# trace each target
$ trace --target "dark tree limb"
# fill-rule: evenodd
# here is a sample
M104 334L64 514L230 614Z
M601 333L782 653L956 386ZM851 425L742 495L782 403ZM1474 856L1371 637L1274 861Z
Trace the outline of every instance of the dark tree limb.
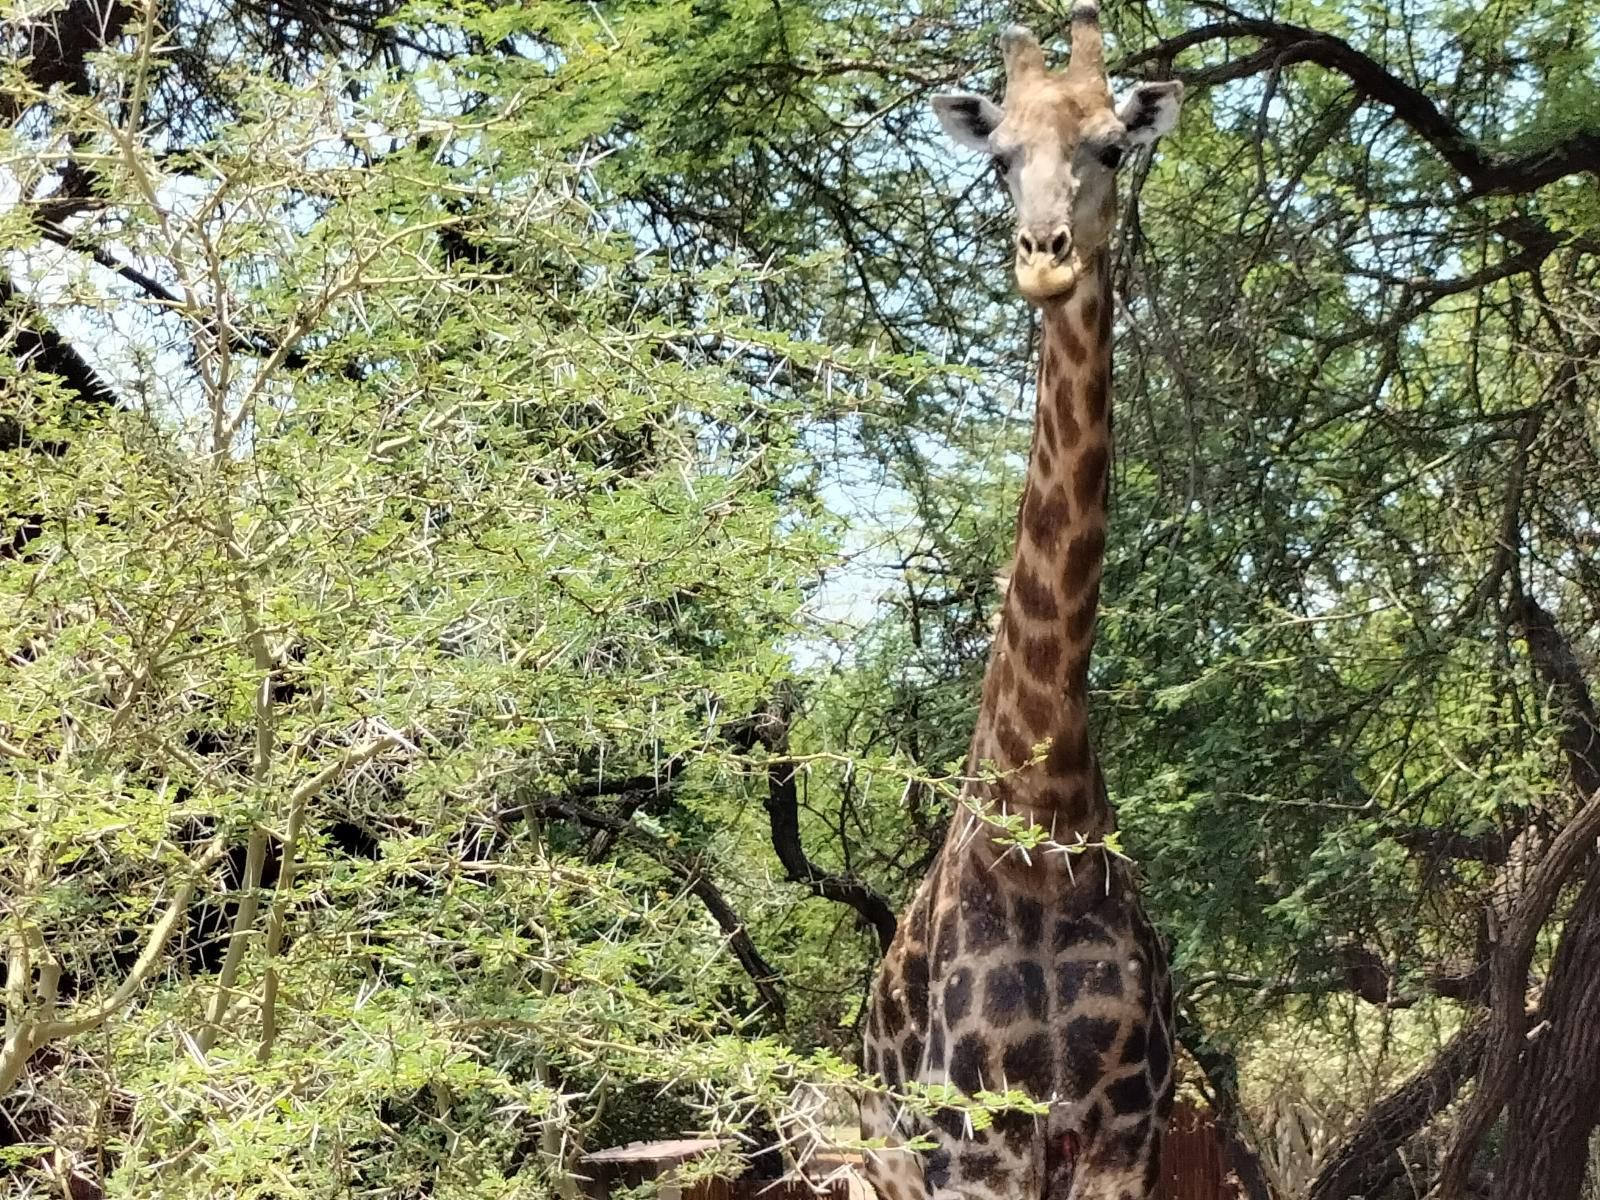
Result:
M72 0L63 9L29 21L19 22L14 30L26 39L20 55L24 62L23 74L41 92L61 84L74 95L87 96L92 91L86 64L89 55L102 49L119 34L122 26L134 16L134 9L122 0ZM20 102L17 97L0 92L0 117L10 120L20 115Z
M1357 1128L1339 1145L1313 1182L1306 1200L1347 1200L1351 1196L1374 1196L1405 1173L1399 1150L1435 1116L1453 1102L1463 1085L1475 1075L1482 1058L1489 1023L1482 1017L1458 1031L1426 1068L1411 1077L1372 1107Z
M629 777L611 780L598 779L581 785L568 796L573 799L613 796L618 800L616 818L626 824L630 823L634 814L656 800L672 794L687 762L683 755L675 755L662 763L659 769ZM607 854L619 835L614 829L597 829L585 855L591 861L598 861Z
M1378 1007L1401 1008L1413 1006L1421 996L1397 991L1390 964L1370 947L1352 944L1339 947L1338 956L1344 969L1342 981L1346 989L1365 1001ZM1445 998L1480 1004L1487 998L1487 963L1468 960L1441 961L1428 964L1422 971L1421 992Z
M1600 872L1591 861L1590 874L1565 922L1541 1003L1543 1028L1527 1050L1509 1102L1505 1151L1497 1172L1497 1200L1533 1195L1554 1200L1576 1200L1582 1189L1590 1138L1600 1115L1593 1098L1600 1092L1600 1040L1594 1033L1600 1022ZM1577 656L1552 615L1529 596L1519 595L1515 607L1535 668L1563 717L1561 747L1579 793L1600 795L1600 717Z
M1519 1200L1530 1195L1546 1200L1578 1200L1586 1177L1589 1142L1600 1114L1594 1099L1600 1092L1600 1039L1595 1033L1600 1016L1600 871L1592 871L1565 923L1549 979L1541 998L1541 1022L1536 1026L1509 1103L1505 1149L1497 1167L1496 1200Z
M117 395L71 343L43 320L26 298L0 272L0 353L12 354L24 371L39 372L57 377L78 397L85 412L99 412L118 407ZM8 507L0 512L0 561L16 558L44 531L43 514L27 510L15 511ZM16 414L0 414L0 451L28 448L37 452L60 456L67 449L62 442L36 440Z
M55 222L41 219L34 223L44 238L66 249L87 254L99 265L138 287L149 299L175 311L183 306L182 298L152 277L121 261L102 247L92 244L80 236L73 236Z
M1508 855L1509 839L1505 834L1498 832L1480 835L1472 835L1444 829L1418 825L1397 831L1391 834L1398 843L1414 853L1429 859L1464 860L1496 865L1504 863Z
M1573 174L1600 173L1600 130L1581 130L1547 147L1521 154L1505 154L1482 147L1423 92L1339 37L1309 28L1280 22L1235 15L1228 19L1200 26L1127 57L1114 68L1122 73L1151 64L1168 64L1181 52L1207 43L1241 38L1260 39L1273 54L1262 52L1237 60L1238 75L1213 67L1207 83L1307 61L1345 76L1362 93L1385 106L1434 149L1459 177L1466 181L1471 195L1526 194Z
M1192 998L1211 988L1243 989L1256 993L1260 1001L1295 995L1322 996L1345 991L1374 1006L1392 1010L1414 1007L1425 994L1482 1005L1486 1001L1487 963L1467 959L1435 961L1422 967L1419 989L1403 991L1397 989L1390 964L1372 948L1356 944L1338 947L1336 956L1341 969L1336 973L1275 978L1223 971L1203 972L1186 980L1185 993Z
M1596 791L1573 819L1555 836L1548 850L1533 869L1506 922L1495 937L1490 963L1491 1006L1483 1067L1478 1088L1464 1110L1442 1166L1436 1192L1440 1200L1458 1200L1465 1195L1469 1169L1480 1142L1498 1116L1517 1080L1528 1027L1525 997L1532 954L1538 936L1571 872L1592 852L1596 837L1600 837L1600 791Z
M101 410L110 409L119 405L116 393L88 363L71 343L40 318L30 301L6 278L0 275L0 343L9 342L7 348L25 370L34 370L57 376L80 397L86 408ZM13 437L22 438L19 430Z
M774 850L790 881L806 885L813 895L847 905L876 931L881 953L886 953L895 935L897 924L896 912L885 897L863 881L825 871L810 860L803 847L799 820L798 767L789 759L787 715L775 707L757 717L751 735L773 756L768 768L768 790L766 804Z
M1579 794L1587 796L1600 790L1600 716L1578 660L1570 644L1555 623L1554 617L1531 597L1524 595L1517 598L1514 616L1522 627L1530 655L1541 678L1552 691L1555 704L1565 717L1560 744Z
M123 0L71 0L63 9L14 24L7 32L21 40L17 48L24 77L40 92L60 85L74 95L87 96L92 90L87 68L87 57L103 48L135 13ZM0 349L13 355L24 369L55 375L77 394L86 409L105 410L118 406L115 391L65 338L45 320L32 302L0 270ZM7 511L0 513L0 560L17 557L43 530L41 514ZM65 452L61 445L34 442L18 418L0 415L0 450L30 446L53 455ZM0 120L14 122L28 105L14 93L0 91ZM62 184L76 183L75 163L70 163Z

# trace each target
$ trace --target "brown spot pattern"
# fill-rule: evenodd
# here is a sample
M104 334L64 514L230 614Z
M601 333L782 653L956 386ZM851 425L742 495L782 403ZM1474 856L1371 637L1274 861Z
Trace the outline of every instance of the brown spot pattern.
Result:
M999 1175L1000 1159L998 1154L991 1152L982 1153L966 1153L960 1162L963 1181L983 1183L994 1182Z
M1002 1028L1012 1023L1020 1013L1024 1005L1023 982L1019 966L1014 964L1002 964L991 969L987 974L984 985L983 1019L988 1024Z
M1114 945L1112 938L1101 923L1092 917L1066 917L1058 920L1054 928L1052 948L1058 954L1072 947L1100 944L1110 947Z
M1060 414L1061 447L1065 450L1069 450L1077 445L1081 437L1081 427L1069 408L1071 393L1070 389L1064 389Z
M964 969L956 972L945 981L943 995L943 1016L947 1022L959 1022L964 1020L971 1006L972 992L972 972Z
M1104 443L1097 443L1085 448L1077 465L1074 482L1075 497L1080 509L1087 510L1094 506L1104 505L1108 451Z
M1077 332L1063 321L1058 328L1057 344L1074 366L1080 366L1085 362L1088 353L1087 348Z
M1060 710L1059 703L1052 696L1028 686L1022 686L1017 691L1017 710L1030 732L1040 738L1050 730Z
M1043 905L1036 899L1024 895L1016 898L1014 905L1014 917L1019 944L1025 949L1033 949L1041 940L1043 928Z
M1030 489L1024 509L1023 523L1029 537L1040 550L1048 551L1055 543L1058 536L1070 515L1070 502L1064 489L1058 486L1049 490L1048 495L1040 488Z
M1028 637L1022 645L1022 661L1024 670L1033 678L1039 679L1052 676L1059 664L1061 653L1060 641L1048 636Z
M1071 592L1075 592L1087 583L1098 579L1105 546L1105 534L1103 528L1096 525L1073 537L1068 546L1063 575L1064 586Z
M1089 653L1085 650L1073 656L1068 662L1065 674L1067 689L1073 694L1082 695L1085 691L1089 665Z
M1130 1028L1125 1038L1121 1056L1121 1061L1125 1064L1130 1064L1138 1062L1144 1058L1147 1044L1147 1037L1145 1025L1137 1024Z
M1061 731L1053 741L1045 763L1045 768L1048 773L1059 776L1077 774L1086 769L1090 760L1087 730L1081 727Z
M1143 1071L1140 1070L1116 1081L1106 1088L1105 1094L1114 1109L1120 1114L1129 1114L1146 1110L1152 1106L1153 1099L1148 1080Z
M986 1057L986 1047L981 1037L976 1033L968 1033L957 1041L951 1053L949 1068L950 1082L966 1094L973 1094L984 1088L983 1076Z
M1067 630L1069 635L1075 643L1086 643L1093 630L1097 614L1098 589L1094 589L1068 617ZM1086 671L1087 661L1084 665Z
M1057 619L1059 615L1056 600L1050 589L1043 584L1024 566L1019 564L1011 580L1010 592L1026 615L1037 621L1048 621Z
M915 1034L907 1036L900 1049L900 1055L903 1072L906 1079L915 1078L920 1068L923 1049L923 1040Z
M1031 758L1033 744L1011 724L1003 718L997 718L995 737L999 754L997 755L998 765L1005 769L1012 769L1020 766Z
M1083 324L1086 330L1099 330L1102 308L1100 299L1097 295L1091 294L1086 296L1081 310Z
M1097 372L1088 379L1085 401L1087 413L1091 420L1097 423L1105 420L1108 402L1108 385L1106 375L1102 372Z
M1036 1098L1043 1099L1048 1097L1053 1085L1049 1038L1044 1033L1036 1033L1023 1040L1009 1045L1003 1054L1002 1067L1006 1085L1017 1088Z
M978 955L992 949L1007 938L1004 902L993 882L970 877L962 879L960 892L963 927L963 946L968 955Z
M1066 1067L1069 1077L1066 1082L1072 1089L1071 1095L1083 1096L1092 1091L1101 1076L1103 1056L1109 1051L1118 1031L1118 1023L1111 1019L1092 1017L1076 1017L1069 1022L1063 1034Z
M1083 803L1084 789L1078 786L1048 788L1039 794L1040 805L1062 814L1074 814L1080 811Z

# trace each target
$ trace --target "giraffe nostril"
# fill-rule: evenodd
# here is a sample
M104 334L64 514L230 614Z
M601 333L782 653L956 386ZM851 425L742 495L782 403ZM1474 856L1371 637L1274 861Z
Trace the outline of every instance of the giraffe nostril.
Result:
M1070 245L1070 239L1065 229L1056 231L1050 243L1050 249L1052 257L1057 260L1064 258Z
M1021 252L1025 255L1030 256L1035 253L1037 247L1030 234L1025 231L1019 233L1017 237L1017 244Z

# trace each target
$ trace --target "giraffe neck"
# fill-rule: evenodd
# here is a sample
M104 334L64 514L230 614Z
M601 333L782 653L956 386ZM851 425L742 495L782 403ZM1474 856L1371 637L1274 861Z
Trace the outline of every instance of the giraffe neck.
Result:
M1020 505L1011 579L987 671L973 753L1003 774L993 797L1012 808L1031 813L1033 822L1055 829L1058 839L1077 832L1091 839L1114 825L1089 737L1086 680L1095 627L1107 523L1108 468L1111 448L1110 383L1110 295L1108 259L1103 251L1070 295L1045 307L1035 420L1025 487ZM1042 761L1033 762L1035 744L1051 743Z

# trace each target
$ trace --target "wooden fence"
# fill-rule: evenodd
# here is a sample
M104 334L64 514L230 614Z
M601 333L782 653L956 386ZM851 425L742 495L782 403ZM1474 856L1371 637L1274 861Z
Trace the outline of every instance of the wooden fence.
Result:
M1225 1144L1210 1112L1181 1101L1175 1105L1164 1143L1162 1161L1162 1174L1157 1200L1235 1200L1241 1194L1229 1177Z

